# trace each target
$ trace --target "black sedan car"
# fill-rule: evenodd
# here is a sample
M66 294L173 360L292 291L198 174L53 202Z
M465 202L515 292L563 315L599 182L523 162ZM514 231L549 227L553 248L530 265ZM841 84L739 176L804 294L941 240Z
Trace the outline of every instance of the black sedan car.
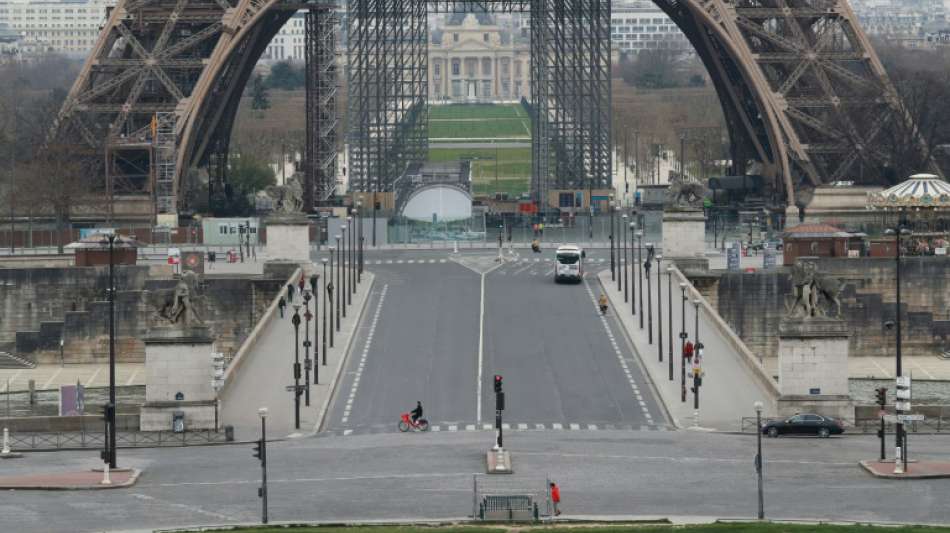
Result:
M830 417L813 414L798 414L786 419L771 420L762 426L762 433L774 438L783 435L814 435L825 438L834 435L841 434L845 431L842 422Z

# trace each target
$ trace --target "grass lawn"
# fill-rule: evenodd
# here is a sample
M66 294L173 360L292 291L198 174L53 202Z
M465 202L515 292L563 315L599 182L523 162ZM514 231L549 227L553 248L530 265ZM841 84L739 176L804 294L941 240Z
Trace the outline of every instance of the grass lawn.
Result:
M429 120L429 138L467 138L490 139L498 138L513 139L517 138L530 139L530 121L526 119L472 119L450 120Z
M429 105L429 120L461 119L527 118L527 114L520 105L512 104L450 104L446 105Z
M545 525L517 524L489 527L402 526L304 527L282 528L278 527L236 528L232 531L245 531L257 533L456 533L508 533L537 531L544 532L555 530L559 533L868 533L872 531L882 533L950 533L950 527L885 527L821 525L754 523L730 523L683 526L634 524L610 526L572 526L567 524L553 526Z
M496 151L492 149L474 149L438 148L431 145L429 151L429 161L453 161L465 158L476 159L472 164L473 182L473 193L477 195L492 195L496 192L508 193L510 197L516 197L524 193L530 192L530 180L532 164L530 148L506 148L497 150L498 164L498 178L496 183L495 161Z

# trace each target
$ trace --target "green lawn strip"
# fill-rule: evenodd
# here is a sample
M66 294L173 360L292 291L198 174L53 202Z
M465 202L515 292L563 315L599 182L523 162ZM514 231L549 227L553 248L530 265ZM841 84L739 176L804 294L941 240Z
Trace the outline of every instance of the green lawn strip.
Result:
M524 193L530 192L530 179L499 179L497 183L493 180L487 180L483 182L475 182L473 185L473 193L476 195L493 195L496 193L508 193L509 198L519 197Z
M526 115L520 105L506 104L453 104L449 105L434 105L429 107L428 113L429 119L490 118L516 118Z
M488 163L496 157L496 149L488 148L438 148L437 145L430 146L428 160L437 162L454 161L465 159L483 158ZM531 161L531 150L529 146L524 148L497 148L497 157L503 164L507 161Z
M476 161L473 165L473 179L477 181L481 179L493 179L497 176L501 178L518 178L529 177L531 173L532 164L530 160L506 160L502 159L499 163L492 161Z
M872 533L950 533L949 527L899 526L876 527L863 525L840 526L835 525L749 523L725 523L679 526L670 525L636 524L609 526L574 524L543 525L525 524L501 525L494 527L449 526L360 526L344 527L334 526L312 527L271 527L216 529L216 531L237 531L259 533L454 533L522 533L535 531L540 532L555 530L559 533Z
M524 119L489 119L485 120L456 121L446 120L429 120L428 135L433 138L495 138L499 137L512 138L522 137L526 139L530 139L530 129L526 127Z

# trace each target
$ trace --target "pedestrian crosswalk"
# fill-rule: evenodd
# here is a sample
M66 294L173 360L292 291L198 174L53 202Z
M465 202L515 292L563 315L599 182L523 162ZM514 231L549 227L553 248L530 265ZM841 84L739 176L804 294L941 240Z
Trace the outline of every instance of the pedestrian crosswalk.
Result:
M445 258L402 258L400 259L376 259L363 261L365 265L422 265L445 264L451 261ZM507 256L503 256L504 264L534 264L553 263L553 258L549 257L531 257ZM603 258L591 258L586 260L588 264L601 264L609 260Z
M669 426L660 424L570 423L502 423L502 430L512 432L532 432L555 431L571 432L592 431L669 431L673 429ZM395 433L399 431L395 424L376 424L352 427L329 429L320 434L327 436L339 436L362 435L386 433ZM479 424L456 422L439 422L430 424L430 432L443 433L476 432L476 431L491 432L495 431L494 424L488 423Z

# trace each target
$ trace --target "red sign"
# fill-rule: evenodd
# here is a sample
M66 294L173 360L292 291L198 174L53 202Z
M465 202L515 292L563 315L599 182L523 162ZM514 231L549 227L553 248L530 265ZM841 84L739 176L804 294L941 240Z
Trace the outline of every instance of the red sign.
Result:
M532 214L537 213L537 209L536 205L532 202L521 202L519 205L519 213Z

